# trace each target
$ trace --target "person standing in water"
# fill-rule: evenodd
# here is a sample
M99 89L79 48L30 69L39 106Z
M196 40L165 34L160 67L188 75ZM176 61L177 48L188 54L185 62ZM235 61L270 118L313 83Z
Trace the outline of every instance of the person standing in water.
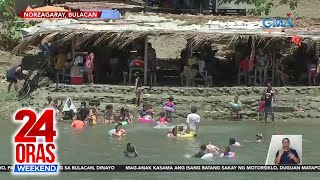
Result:
M197 108L193 106L192 108L191 106L191 112L192 113L188 114L186 122L187 124L187 129L191 129L189 130L196 132L198 130L200 123L200 117L197 113Z
M242 107L242 103L239 100L239 96L235 96L233 101L230 102L230 114L231 118L241 119L241 115L240 112Z
M135 87L136 103L137 107L139 107L141 103L141 95L143 90L142 87L142 79L140 77L139 72L136 72L135 75L136 78L135 83Z
M296 150L290 148L290 140L288 138L284 138L282 141L282 149L278 150L276 154L276 157L274 163L277 165L288 164L295 165L293 164L298 164L300 163L300 159L296 151Z
M168 122L172 122L173 121L172 112L176 112L176 107L174 103L173 102L174 98L175 97L171 96L167 99L169 100L164 104L163 108L164 108L166 114L166 118Z
M274 124L274 119L275 119L273 107L274 105L274 97L275 92L272 87L270 83L268 83L268 87L265 91L264 93L265 105L265 112L264 116L265 122L266 124L268 117L268 115L271 114L272 121Z

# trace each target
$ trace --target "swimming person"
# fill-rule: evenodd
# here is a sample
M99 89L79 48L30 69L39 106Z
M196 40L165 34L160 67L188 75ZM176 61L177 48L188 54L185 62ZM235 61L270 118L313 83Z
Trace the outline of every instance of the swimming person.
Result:
M207 154L208 153L210 153L214 155L219 155L220 151L221 150L210 142L209 141L206 147Z
M179 127L178 126L174 126L176 127L172 128L171 132L168 133L167 136L173 138L173 137L177 137L178 133L179 133L179 129L178 131Z
M97 124L99 122L98 117L98 110L96 106L94 106L90 109L88 117L89 125L92 125L90 126Z
M138 155L136 151L134 145L133 147L132 143L128 143L125 151L124 152L124 156L132 158L133 157L137 157Z
M182 135L190 134L191 131L189 127L187 127L184 131L184 127L182 126L178 126L178 135L179 133L182 137Z
M77 113L74 120L73 121L71 125L72 128L81 129L85 127L85 123L81 120L79 113Z
M200 151L196 154L192 157L201 158L206 154L207 154L206 151L206 144L202 144L200 147Z
M263 137L261 133L257 133L259 134L256 134L256 141L257 143L261 143L262 141L262 137Z
M167 123L166 115L165 112L160 112L160 116L157 122L163 124Z
M287 164L291 165L298 164L300 163L300 159L296 151L296 150L290 148L290 140L288 138L284 138L282 141L282 149L278 150L276 154L276 157L274 163L277 165Z
M235 138L230 138L229 141L229 145L232 146L241 146L240 143L235 140Z
M197 108L193 106L192 108L191 106L191 112L192 113L188 114L186 122L187 124L187 128L191 130L192 131L196 132L198 130L200 123L200 117L197 113Z
M148 113L149 108L148 104L145 104L144 102L142 109L139 110L139 117L144 117L149 114Z
M123 122L132 123L132 116L129 109L127 108L122 107L120 110L119 117L118 116L119 122Z
M104 123L106 124L110 123L114 123L117 119L116 120L116 115L114 111L113 105L109 104L110 105L106 105L106 110L104 114Z
M227 148L226 146L224 151L220 156L220 157L231 158L236 156L237 155L233 152L230 152L230 147L228 146Z

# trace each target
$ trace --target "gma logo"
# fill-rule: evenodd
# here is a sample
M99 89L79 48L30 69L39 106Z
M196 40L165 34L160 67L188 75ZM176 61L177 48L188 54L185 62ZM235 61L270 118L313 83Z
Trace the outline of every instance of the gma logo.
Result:
M284 20L281 18L278 19L274 18L264 18L262 21L262 23L263 27L268 28L285 28L289 27L293 28L294 26L291 18L286 18L288 19Z

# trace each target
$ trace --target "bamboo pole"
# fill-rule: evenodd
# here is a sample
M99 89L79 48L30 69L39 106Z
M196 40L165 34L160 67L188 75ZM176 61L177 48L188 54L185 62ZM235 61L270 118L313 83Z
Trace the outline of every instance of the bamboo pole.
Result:
M144 85L147 85L147 81L148 77L147 78L148 72L148 36L146 36L145 39L145 44L144 42L145 47L144 56Z
M275 82L275 67L277 63L276 60L276 51L277 50L273 49L272 54L272 84L276 83Z
M71 44L72 52L72 62L76 61L75 60L75 55L76 57L75 50L75 41L73 37L72 40Z

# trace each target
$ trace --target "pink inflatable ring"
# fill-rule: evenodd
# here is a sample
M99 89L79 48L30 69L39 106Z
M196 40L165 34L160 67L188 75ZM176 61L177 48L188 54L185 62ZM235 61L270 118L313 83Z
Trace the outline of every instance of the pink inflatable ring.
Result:
M139 117L141 118L138 118L138 122L141 123L154 123L154 120L152 119L147 118L143 117Z

